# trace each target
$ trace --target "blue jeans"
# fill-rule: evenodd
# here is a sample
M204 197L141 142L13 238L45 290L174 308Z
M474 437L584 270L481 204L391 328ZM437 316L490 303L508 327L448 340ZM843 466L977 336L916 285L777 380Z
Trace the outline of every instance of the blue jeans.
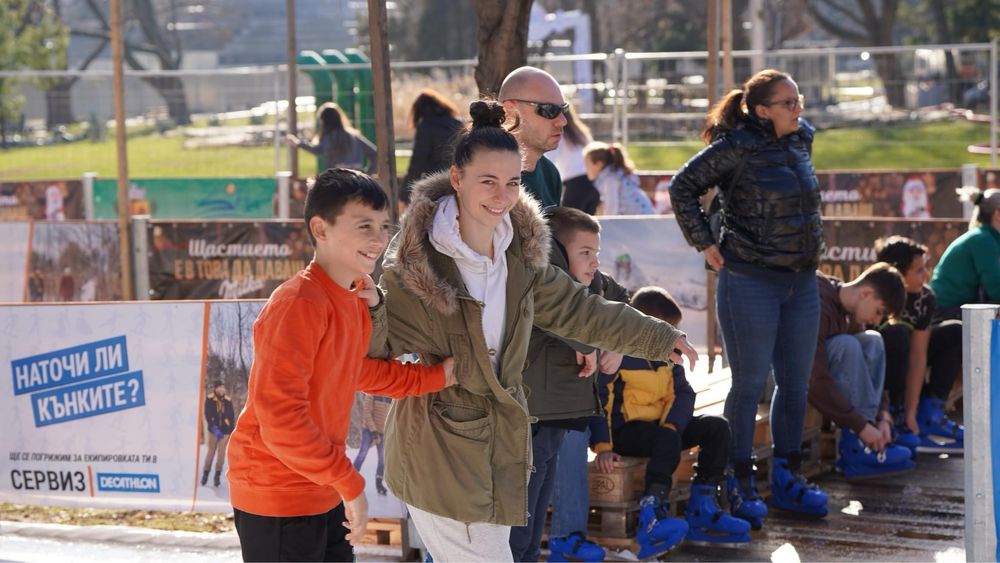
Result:
M533 463L535 470L530 476L528 490L528 504L529 518L526 526L512 527L510 534L510 545L514 561L525 562L538 561L540 554L540 544L555 478L560 446L567 431L565 429L535 424L533 428L532 444Z
M775 387L771 403L770 421L775 455L786 456L800 451L810 376L817 343L820 305L815 273L811 271L794 274L780 281L723 268L719 276L717 306L721 329L732 371L732 386L725 404L725 415L731 424L730 464L746 463L752 455L756 413L767 379L773 368Z
M374 441L376 433L380 441L376 444L377 460L376 477L381 479L384 475L384 434L372 432L366 429L362 429L362 437L358 453L353 463L355 470L360 471L361 468Z
M550 537L565 537L574 532L580 532L586 535L589 509L588 454L590 431L567 431L559 451L555 481L552 497L552 515L550 529Z
M872 330L856 334L840 334L828 338L825 344L830 374L835 381L839 390L855 409L869 420L876 420L881 400L885 378L885 350L881 334Z

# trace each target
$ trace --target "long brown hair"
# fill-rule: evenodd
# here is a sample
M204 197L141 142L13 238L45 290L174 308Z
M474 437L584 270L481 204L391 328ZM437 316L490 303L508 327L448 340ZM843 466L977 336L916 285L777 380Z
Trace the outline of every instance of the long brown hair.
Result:
M773 91L775 84L782 80L793 80L789 74L773 69L766 69L759 72L745 82L742 89L733 89L710 109L701 136L706 143L710 143L718 131L730 131L737 128L740 123L748 120L748 116L754 115L755 107L768 101Z
M457 118L459 111L457 107L440 93L433 89L425 88L418 95L414 100L411 106L408 117L408 123L412 128L416 128L419 123L425 118L433 116L442 116L449 115Z
M628 157L624 147L618 143L609 144L601 142L592 142L585 147L584 152L585 157L593 162L616 168L623 170L625 174L629 174L633 173L635 166Z
M567 123L563 130L563 134L565 138L575 145L580 146L585 146L593 140L591 132L589 128L580 118L576 112L572 103L570 103L568 112L566 113Z

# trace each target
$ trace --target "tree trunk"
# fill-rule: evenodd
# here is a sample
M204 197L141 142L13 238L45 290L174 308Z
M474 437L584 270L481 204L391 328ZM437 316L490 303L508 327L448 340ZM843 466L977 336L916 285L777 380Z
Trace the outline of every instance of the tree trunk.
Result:
M59 125L69 124L75 122L72 107L71 90L72 86L76 81L72 79L62 79L45 92L46 104L46 125L49 130Z
M191 125L191 120L190 113L186 99L182 81L178 76L161 76L143 77L144 81L157 90L166 103L169 116L176 125Z
M877 72L885 90L888 103L895 108L905 108L905 84L897 57L894 53L874 54L874 60Z
M478 38L479 50L478 61L475 72L475 79L480 92L487 95L497 95L503 80L509 72L527 63L527 45L529 17L533 0L509 0L505 2L496 2L492 0L472 0L479 21Z

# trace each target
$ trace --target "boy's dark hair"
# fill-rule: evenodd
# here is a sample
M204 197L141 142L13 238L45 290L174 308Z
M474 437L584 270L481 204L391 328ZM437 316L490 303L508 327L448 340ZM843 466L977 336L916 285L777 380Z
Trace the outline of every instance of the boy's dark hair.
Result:
M321 173L307 192L304 207L304 219L308 235L315 248L316 242L309 225L312 218L318 216L328 223L333 224L338 216L349 201L357 201L376 210L387 209L388 199L381 186L366 174L358 171L344 168L331 168Z
M645 286L636 291L631 298L630 305L644 314L657 318L676 326L682 321L682 311L674 299L666 289L656 286Z
M904 274L908 271L914 259L924 255L928 252L928 247L906 237L894 235L887 237L879 238L875 242L876 257L878 261L888 263Z
M552 236L558 241L565 246L577 231L583 231L598 234L602 231L598 221L590 215L577 209L566 207L554 207L545 211Z
M906 292L903 278L898 269L885 262L878 262L868 268L852 283L870 286L874 289L877 297L882 300L889 314L894 316L899 314L904 308L906 300Z
M502 127L505 117L503 106L499 102L479 100L471 103L469 108L472 122L469 128L458 133L453 153L453 163L457 168L462 169L471 161L475 152L481 149L486 150L507 151L519 153L520 149L516 139L513 135Z

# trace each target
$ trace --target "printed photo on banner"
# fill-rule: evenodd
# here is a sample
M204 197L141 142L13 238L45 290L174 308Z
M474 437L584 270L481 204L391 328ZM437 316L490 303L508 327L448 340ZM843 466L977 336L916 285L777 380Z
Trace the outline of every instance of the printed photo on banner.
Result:
M0 182L0 221L25 220L64 221L84 218L84 206L82 185L80 180L53 180L49 181L19 182Z
M949 244L966 231L968 224L963 220L934 220L908 221L901 219L841 219L824 220L824 229L826 248L821 260L820 270L827 274L846 281L855 279L866 268L876 261L875 240L879 238L894 235L906 236L928 247L929 253L928 267L932 270Z
M384 455L385 423L392 400L388 398L356 392L351 414L351 421L347 441L347 454L356 469L365 478L365 491L369 506L370 516L376 518L402 518L405 514L404 504L388 489L384 482L385 459Z
M602 228L601 237L600 270L607 273L632 292L646 285L656 285L668 290L681 307L683 315L683 329L688 335L689 340L696 348L705 349L707 328L706 270L701 254L688 246L673 216L656 217L599 217Z
M31 224L24 221L10 222L0 222L0 302L22 302L28 300L26 267L29 248L29 239Z
M149 273L153 299L211 299L266 298L279 285L304 268L312 258L313 250L302 222L268 222L179 223L161 222L149 223L150 250Z
M208 511L231 511L228 481L226 477L226 449L238 416L246 402L249 375L254 353L253 342L253 324L264 305L264 301L213 302L210 306L205 378L199 389L191 389L194 395L204 397L198 434L199 442L197 472L198 477L197 510Z
M118 228L117 224L109 222L69 222L65 223L37 222L32 224L31 247L27 276L27 300L33 302L116 301L121 299L122 291Z
M193 502L196 434L188 429L201 415L196 385L201 379L205 305L200 303L69 304L62 307L26 306L1 306L0 364L7 373L0 394L0 447L4 450L0 456L0 501L71 506L156 508L170 510L189 510Z
M961 170L947 170L929 171L916 171L866 172L817 172L823 204L823 216L828 217L894 217L915 219L936 218L961 218L964 211L955 191L961 184Z

